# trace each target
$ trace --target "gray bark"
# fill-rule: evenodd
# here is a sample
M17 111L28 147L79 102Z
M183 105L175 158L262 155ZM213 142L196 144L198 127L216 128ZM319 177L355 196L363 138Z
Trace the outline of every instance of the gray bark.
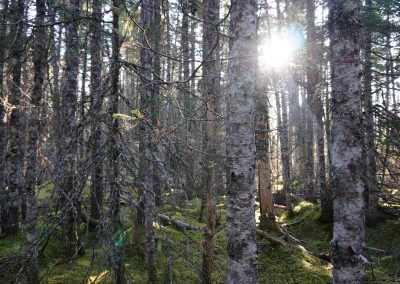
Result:
M109 147L110 155L110 203L109 214L111 222L111 248L111 267L114 272L115 283L121 284L126 282L124 262L123 250L122 246L117 244L116 239L120 238L123 231L123 227L120 218L120 199L119 170L119 159L120 153L118 145L119 127L119 122L118 118L112 118L111 134ZM111 112L110 116L118 112L118 108L120 92L119 88L120 66L119 62L120 56L120 50L121 42L119 34L119 24L120 4L120 0L113 0L112 5L113 3L112 38L111 90L111 97L112 101L111 108Z
M2 231L6 227L8 222L7 219L7 206L8 194L6 190L6 154L7 150L6 135L6 124L4 120L6 113L5 101L6 93L3 83L4 71L4 61L6 53L7 46L6 37L6 15L8 11L8 0L3 0L2 9L0 13L2 16L0 20L0 42L3 42L0 46L0 203L1 217L0 224Z
M26 210L27 244L29 255L26 272L27 280L28 283L37 283L39 280L38 255L38 237L36 228L37 220L37 209L36 190L38 174L38 148L40 136L40 107L44 91L44 83L47 66L47 52L46 45L47 41L46 28L44 27L46 12L45 0L36 0L36 28L34 34L34 54L33 58L34 68L34 86L32 91L30 103L31 105L31 112L30 123L28 131L28 152L26 172L26 183L27 203Z
M91 126L91 158L93 163L92 179L90 201L91 199L90 213L90 217L96 220L101 220L102 216L103 202L103 168L102 153L101 149L102 145L101 129L102 131L101 114L101 110L103 102L101 73L102 67L102 49L101 38L102 28L101 22L102 16L102 0L93 0L92 5L92 14L93 20L91 23L91 41L90 45L91 61L90 86L90 90L92 101L91 108L93 119ZM95 229L96 225L90 222L89 227L90 231Z
M82 252L79 235L79 229L80 219L78 207L79 192L77 190L75 177L76 171L77 135L76 115L77 105L78 76L79 74L79 37L78 35L79 23L78 19L80 11L80 0L70 0L65 18L70 21L66 28L65 67L64 78L61 91L62 99L62 125L63 129L62 133L64 140L62 170L61 199L61 203L65 211L64 217L62 222L63 236L63 244L65 248L66 255L70 257Z
M19 226L19 206L20 198L19 194L22 192L24 185L24 179L22 166L21 135L21 129L22 127L20 118L21 114L20 104L21 98L21 80L22 58L23 47L22 43L23 31L24 5L24 0L17 0L13 3L11 12L15 21L11 31L16 36L12 45L13 59L14 59L11 72L12 74L12 80L10 83L10 93L9 102L12 106L12 108L9 122L10 134L9 142L10 148L10 171L8 192L9 190L8 209L6 211L8 222L7 226L2 229L7 233L17 233Z
M228 174L227 189L227 236L228 240L227 283L258 283L256 228L254 212L255 208L255 152L254 119L255 80L257 59L255 55L257 20L257 2L253 0L247 1L240 0L231 2L230 45L228 72L229 83L227 93L227 170ZM254 52L249 53L252 49Z
M368 223L373 224L376 222L378 205L378 192L376 170L375 145L374 143L375 135L372 96L372 59L371 61L372 45L371 24L367 23L365 27L365 51L364 88L363 96L364 102L366 126L365 127L365 146L363 150L364 169L365 185L365 189L367 197L367 209L366 216ZM366 0L366 10L365 19L370 19L372 11L371 0Z
M142 188L144 200L144 220L146 232L147 258L148 282L153 283L157 282L156 255L154 233L153 223L156 217L155 196L153 178L154 162L153 153L154 147L152 131L149 123L151 123L151 101L153 97L153 84L152 77L153 53L148 47L152 47L155 40L152 33L151 28L153 12L153 3L149 0L141 0L142 9L141 12L142 25L144 28L144 33L142 36L142 43L144 47L140 52L141 65L144 67L142 74L142 83L140 88L141 92L141 110L145 117L141 122L139 127L140 135L139 147L140 151L139 177L140 187Z
M362 178L362 130L360 98L360 58L359 54L360 6L358 0L331 0L329 4L330 46L332 54L332 124L330 142L332 161L331 167L332 175L333 203L334 216L333 239L331 243L333 251L333 283L365 283L365 276L363 250L365 234L364 215L364 186Z

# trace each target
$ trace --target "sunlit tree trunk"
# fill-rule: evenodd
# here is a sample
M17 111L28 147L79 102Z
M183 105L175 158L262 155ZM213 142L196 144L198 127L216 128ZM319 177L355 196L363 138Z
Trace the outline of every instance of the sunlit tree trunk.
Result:
M227 283L258 283L256 230L255 217L255 194L256 190L255 179L255 149L254 126L254 111L255 85L257 57L253 54L249 55L249 51L256 52L257 6L257 1L238 0L231 2L230 45L228 72L229 83L227 93L227 171L228 175L227 190L227 248L228 252L227 269Z
M283 91L281 95L280 95L278 90L275 90L275 99L277 111L277 119L279 139L280 149L280 155L282 167L283 188L284 196L285 194L286 205L290 214L292 214L293 208L291 200L291 194L290 171L290 166L289 143L287 129L287 115L283 114L283 110L287 109L286 100L286 95ZM285 114L288 112L285 110ZM286 117L286 120L283 118Z
M92 100L91 107L93 119L91 123L91 151L93 165L91 191L90 200L91 204L90 218L96 220L101 220L103 204L103 163L101 146L102 148L102 139L101 135L102 129L101 116L100 116L103 100L102 91L103 93L101 72L102 68L102 49L101 38L102 28L101 24L102 14L102 0L93 0L92 5L92 15L93 19L91 23L91 41L90 45L91 61L90 86L90 91ZM94 230L96 226L92 221L89 225L90 230Z
M205 102L205 128L204 147L206 154L205 161L205 184L206 216L207 230L203 246L203 259L201 279L201 283L212 283L213 259L213 246L216 222L216 210L215 197L216 189L215 178L216 134L215 107L217 98L219 91L219 71L217 57L219 50L219 41L217 25L219 21L219 0L205 0L203 3L204 7L203 16L203 61L205 61L203 68L203 95Z
M333 206L334 214L333 240L330 242L333 250L333 283L364 283L365 277L363 250L365 234L364 205L364 186L362 178L362 128L360 102L361 89L360 82L360 58L359 54L360 46L359 40L360 18L360 5L358 0L331 0L329 4L330 46L332 54L332 125L330 142L332 161L331 169L332 173Z

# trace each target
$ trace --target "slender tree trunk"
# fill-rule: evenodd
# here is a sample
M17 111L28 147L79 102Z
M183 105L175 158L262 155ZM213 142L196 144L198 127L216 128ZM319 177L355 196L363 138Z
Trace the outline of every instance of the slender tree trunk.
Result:
M3 42L0 45L0 207L1 213L0 227L4 233L8 223L7 216L7 209L8 193L6 189L6 151L7 153L6 126L5 120L6 112L5 101L6 95L6 91L3 84L4 70L4 61L8 45L6 41L6 16L8 12L8 0L3 0L1 13L0 26L0 42Z
M289 214L293 214L293 208L291 200L291 194L290 171L290 164L289 145L287 129L287 115L286 107L287 109L286 100L286 94L282 92L281 97L276 89L275 94L278 122L278 128L280 147L280 153L282 166L283 186L283 191L285 196L287 209L288 207ZM281 104L280 97L282 100L282 108ZM283 113L285 109L285 114L285 116ZM281 108L282 110L282 116L281 113ZM286 117L286 120L283 118Z
M191 120L193 113L191 112L192 106L192 101L194 97L192 96L189 82L185 82L182 87L182 97L184 110L183 110L185 122L184 134L185 136L185 145L187 148L185 151L184 163L185 181L185 190L188 198L191 199L194 193L194 164L193 151L192 130L193 124ZM190 77L190 57L189 34L189 15L188 17L189 9L188 4L183 1L182 6L182 10L183 14L182 19L182 33L181 44L183 64L183 79L186 80Z
M153 11L152 1L148 0L141 0L142 8L141 14L142 24L145 30L142 39L142 43L145 48L141 49L140 54L141 60L141 64L144 68L142 74L143 76L141 88L141 110L145 116L145 119L141 121L139 128L140 134L140 141L139 149L142 149L141 153L139 169L139 178L140 186L143 190L144 204L144 220L146 232L147 258L148 281L154 284L157 280L155 243L153 223L156 217L155 196L154 192L153 173L154 157L153 153L154 147L152 131L149 123L151 123L151 112L150 103L152 99L153 93L152 68L153 64L153 52L147 47L152 46L155 40L151 31Z
M376 170L375 147L374 141L375 135L372 96L372 59L371 61L372 45L371 25L368 21L365 26L365 52L364 87L364 103L366 123L365 136L365 146L363 151L365 186L367 197L367 210L366 214L367 222L371 224L375 223L377 218L378 200L378 192ZM366 12L365 19L369 21L372 11L371 0L366 0Z
M316 123L317 157L318 161L317 168L317 174L316 187L319 189L321 198L321 212L320 221L329 222L333 219L332 202L330 189L327 185L326 180L325 148L324 133L324 124L323 122L324 112L322 100L322 92L317 92L317 86L321 79L319 75L318 64L317 37L315 23L315 0L307 0L306 5L307 31L307 63L308 103L311 112L314 114ZM313 201L315 199L315 195L313 191L311 195ZM311 156L313 159L313 151L310 152ZM309 184L308 189L310 189L311 184Z
M100 114L103 102L101 74L102 66L102 35L101 37L102 29L101 21L102 19L102 0L93 0L92 5L92 14L93 20L91 23L91 41L90 45L91 59L90 88L91 96L92 99L91 108L93 119L91 123L91 143L92 147L91 152L93 165L91 191L90 199L91 203L90 209L91 207L90 215L91 219L98 220L102 220L103 198L103 162L102 155L103 151L101 150L102 144L102 136L101 138L102 126ZM97 226L93 223L89 223L89 229L94 230Z
M256 190L255 179L255 149L254 126L254 107L256 66L257 62L256 50L257 24L257 1L252 0L248 1L241 0L237 1L231 1L230 46L228 71L229 85L227 93L227 164L228 168L227 197L227 236L228 240L227 283L258 283L256 230L255 217L255 194ZM250 51L254 51L252 56L248 56Z
M124 260L122 243L123 233L123 227L120 218L120 197L119 172L119 162L118 162L120 154L118 142L119 130L119 120L112 115L118 113L118 109L120 92L119 88L120 66L120 51L121 41L119 33L119 28L120 0L113 0L112 3L113 7L112 12L113 19L112 22L112 49L111 80L111 87L110 91L112 100L111 111L112 123L110 145L110 205L109 212L111 224L111 234L112 238L111 249L111 266L114 272L115 283L121 284L126 282Z
M78 34L79 24L78 18L80 10L80 0L70 0L66 19L70 21L66 28L65 66L64 80L61 91L63 103L62 114L63 133L65 144L63 148L63 167L65 171L62 180L63 180L61 196L62 202L62 206L65 211L64 217L62 222L63 232L63 243L67 256L72 257L77 255L83 253L80 241L79 233L80 219L78 205L79 193L76 186L76 164L77 142L77 129L76 120L77 98L79 67L79 38Z
M260 227L266 227L270 221L274 222L275 218L272 193L272 183L270 159L269 134L270 129L269 124L269 120L267 102L265 95L261 90L257 90L255 129L256 148L256 152L258 175L258 190L260 209Z
M153 129L159 129L160 124L159 117L161 101L160 94L160 86L159 82L161 81L161 62L159 54L154 54L154 59L153 63L154 75L153 96L152 111L152 125ZM156 40L161 37L161 15L160 11L161 7L161 0L153 0L153 14L152 29L152 33L154 37L154 44L153 48L159 52L160 50L160 40ZM160 167L163 167L158 160L154 158L153 167L153 186L155 195L155 199L156 205L161 205L161 187L160 174L161 176ZM159 137L155 137L153 147L153 153L157 153L158 158L162 156L159 153L158 141Z
M22 167L21 146L21 123L20 119L21 113L20 105L21 95L21 80L22 58L23 47L22 43L23 31L24 5L24 0L15 0L12 6L12 12L15 28L12 28L12 32L15 33L15 37L12 47L13 57L14 61L11 72L12 74L12 80L10 83L10 95L9 102L12 106L12 108L9 122L10 132L10 136L9 140L10 146L10 170L8 192L9 190L8 210L6 211L8 223L3 229L4 232L9 233L17 233L19 226L19 206L20 198L19 194L22 190L24 185L24 179Z
M26 183L27 201L26 214L27 234L28 260L26 272L27 283L39 283L38 252L38 237L36 229L37 219L37 205L36 194L38 159L38 147L40 136L40 107L43 94L45 75L47 68L47 52L46 45L47 41L46 28L44 27L46 12L46 7L45 0L36 0L36 28L34 34L34 55L33 59L34 67L34 85L30 101L31 105L31 113L29 129L27 166L26 171Z
M362 136L360 132L362 128L360 102L360 62L359 49L360 5L358 0L331 0L329 4L330 46L332 54L332 124L330 145L332 158L332 180L334 217L333 238L331 244L333 251L333 283L364 283L365 279L363 248L365 236L364 213L364 186L362 178Z
M206 122L205 129L204 148L206 153L205 162L205 191L207 232L205 234L205 239L203 245L203 259L201 279L201 283L212 283L213 259L213 246L216 222L216 212L215 195L216 191L215 176L216 136L215 106L219 90L219 71L217 57L219 50L219 45L218 28L216 25L219 21L219 0L205 0L203 3L204 7L203 16L203 61L205 61L203 68L203 95L205 102L205 114Z

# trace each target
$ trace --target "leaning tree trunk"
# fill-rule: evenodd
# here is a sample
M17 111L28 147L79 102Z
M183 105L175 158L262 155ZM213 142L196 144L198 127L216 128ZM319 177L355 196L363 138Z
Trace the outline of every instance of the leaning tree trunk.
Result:
M80 242L79 231L80 219L78 207L79 192L77 190L75 177L76 165L77 137L76 112L77 104L77 95L79 68L79 38L78 33L79 25L78 18L80 10L80 0L70 0L66 17L69 22L66 28L65 65L64 81L61 89L62 99L62 107L61 111L62 115L63 134L65 143L63 149L63 164L62 183L61 202L64 213L62 224L63 234L63 244L65 248L66 255L70 257L74 256L78 253L81 254L82 250Z
M36 0L36 28L34 34L34 54L33 58L34 68L34 85L30 101L31 107L31 112L30 123L28 131L28 152L26 174L26 186L27 198L26 215L28 258L26 273L26 278L28 283L39 283L38 253L38 237L36 229L37 219L37 210L36 189L38 174L38 147L40 136L40 107L44 91L44 85L45 75L47 68L47 52L46 45L47 41L46 28L44 27L46 12L45 0Z
M103 198L103 164L102 155L103 151L101 150L102 144L101 134L102 130L102 117L100 116L103 100L101 75L102 65L102 48L101 39L102 27L101 23L102 17L102 0L93 0L92 5L92 15L93 19L91 23L91 41L90 45L91 59L90 89L92 100L91 108L92 112L93 120L91 123L91 138L90 140L92 147L91 151L93 167L90 200L91 204L90 209L90 220L102 220ZM93 230L97 227L92 221L89 225L89 230Z
M17 233L19 226L19 203L20 199L19 195L22 191L24 184L24 179L22 167L21 139L21 128L22 128L20 119L21 113L20 105L21 95L21 77L22 59L23 45L22 40L23 34L24 0L17 0L13 2L12 13L15 25L12 29L11 33L16 35L12 47L13 57L12 76L12 80L10 83L10 93L9 102L12 106L12 108L9 122L10 134L9 142L10 146L10 164L8 209L6 211L8 223L3 229L4 232L9 233Z
M255 149L254 126L254 105L257 56L253 56L256 52L257 20L257 1L253 0L247 1L243 0L231 1L230 46L228 71L229 85L227 92L227 168L228 175L227 192L227 236L228 240L227 283L258 283L256 230L255 215ZM252 56L249 56L250 51Z
M203 95L205 102L205 116L206 120L205 130L204 147L206 155L205 160L205 184L206 216L207 230L205 233L205 239L203 245L203 258L201 279L201 283L212 283L213 259L213 246L216 222L216 212L215 195L216 191L215 176L216 136L216 122L215 120L216 102L219 91L219 71L217 57L219 50L219 44L218 29L217 25L219 21L219 0L205 0L203 3L204 7L203 18L203 59L204 63L203 68Z
M362 152L363 142L360 100L361 85L360 80L360 57L359 53L360 47L359 39L360 19L360 6L358 0L331 0L329 4L330 46L332 54L332 124L330 145L331 149L332 163L331 167L332 173L333 204L334 216L333 239L331 243L333 251L333 283L364 283L365 277L363 250L365 233L364 216L364 186L362 178Z
M156 259L156 254L154 233L153 222L155 221L156 213L155 199L153 177L153 162L154 158L153 151L153 138L151 126L151 104L153 92L152 70L153 58L153 51L148 47L152 47L155 39L153 40L153 34L151 30L152 16L152 1L148 0L141 0L142 7L141 16L144 33L142 37L142 43L144 47L140 52L141 65L143 66L141 92L141 110L145 116L139 127L140 135L139 148L141 151L139 170L139 182L142 189L144 200L144 220L146 232L147 258L148 282L153 283L157 282Z

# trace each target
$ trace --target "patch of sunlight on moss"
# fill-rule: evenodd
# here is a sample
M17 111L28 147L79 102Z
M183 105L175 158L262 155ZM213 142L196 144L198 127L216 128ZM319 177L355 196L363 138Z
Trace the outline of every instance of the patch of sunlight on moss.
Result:
M37 198L39 202L42 202L46 200L51 197L52 194L54 189L54 185L52 182L48 181L44 182L38 186L38 193Z

